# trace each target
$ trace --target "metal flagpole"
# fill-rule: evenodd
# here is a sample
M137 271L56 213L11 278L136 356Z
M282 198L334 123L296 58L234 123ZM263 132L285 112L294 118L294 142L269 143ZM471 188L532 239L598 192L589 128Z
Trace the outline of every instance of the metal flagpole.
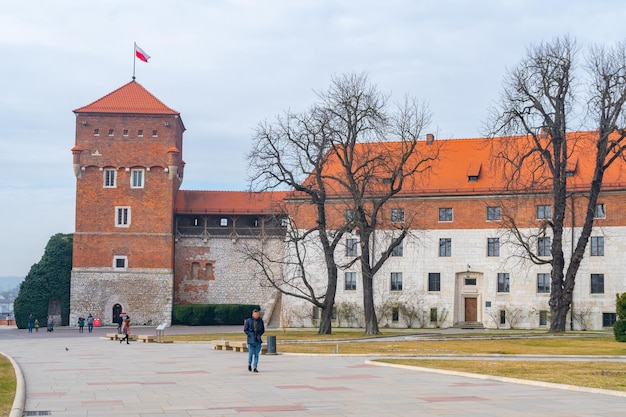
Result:
M133 55L133 73L132 78L133 82L136 78L135 75L136 57L136 42L134 42Z

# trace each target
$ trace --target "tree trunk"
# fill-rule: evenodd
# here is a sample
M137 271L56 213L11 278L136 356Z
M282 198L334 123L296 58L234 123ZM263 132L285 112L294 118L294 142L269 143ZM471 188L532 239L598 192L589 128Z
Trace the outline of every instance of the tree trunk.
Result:
M333 303L328 303L328 300L326 300L321 310L320 321L318 332L319 336L320 335L332 334L332 317ZM331 304L330 306L327 304Z
M319 335L328 334L332 334L332 318L336 292L338 275L337 267L334 262L334 258L327 256L327 268L328 284L325 298L320 317L320 323L318 331Z
M370 264L370 253L369 236L365 237L361 234L361 268L362 274L363 296L364 319L365 323L365 334L372 335L380 334L374 303L373 276Z

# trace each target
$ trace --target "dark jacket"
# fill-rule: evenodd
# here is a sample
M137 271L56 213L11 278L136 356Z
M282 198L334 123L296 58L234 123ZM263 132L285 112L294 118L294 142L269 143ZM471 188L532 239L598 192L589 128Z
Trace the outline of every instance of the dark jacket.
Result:
M263 343L261 337L265 331L264 326L263 320L261 318L255 319L251 317L246 320L244 324L244 331L247 336L247 344L259 344ZM255 329L255 323L256 325L256 332Z

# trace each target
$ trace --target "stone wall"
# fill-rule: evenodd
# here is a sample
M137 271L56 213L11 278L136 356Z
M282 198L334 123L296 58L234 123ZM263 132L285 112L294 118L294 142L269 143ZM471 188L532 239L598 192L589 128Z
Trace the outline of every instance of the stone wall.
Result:
M261 237L210 237L206 239L199 237L178 237L175 246L175 304L260 304L265 313L264 318L268 319L273 307L275 290L267 285L257 274L253 263L247 261L245 253L247 247L251 245L258 245L261 241ZM272 253L281 254L284 250L284 244L281 238L266 238L265 243ZM197 263L197 271L193 270L193 263ZM207 265L211 265L212 271L207 271Z
M109 270L93 268L75 268L72 272L71 279L70 302L70 325L76 325L79 316L87 317L90 313L96 318L100 318L103 326L113 324L112 312L114 304L120 304L125 312L131 317L131 325L157 325L164 322L171 324L173 293L173 274L171 270L163 269L130 269L125 271Z

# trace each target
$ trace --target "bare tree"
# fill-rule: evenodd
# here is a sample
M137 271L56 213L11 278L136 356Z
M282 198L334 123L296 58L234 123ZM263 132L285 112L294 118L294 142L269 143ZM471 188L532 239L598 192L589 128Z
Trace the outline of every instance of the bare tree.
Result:
M385 222L384 213L391 207L390 200L415 180L419 173L429 169L438 155L440 144L418 147L424 129L430 122L430 112L416 101L407 99L393 111L389 110L386 97L362 74L350 74L333 78L331 87L326 93L320 94L325 112L334 132L330 156L333 163L338 165L337 171L327 177L347 202L347 208L351 214L350 226L359 239L360 249L357 260L360 264L363 290L363 304L366 334L379 334L374 301L373 278L391 255L394 249L400 245L410 230L412 224L404 214L393 222ZM390 228L396 231L392 239L380 248L376 247L376 232L381 224L388 224Z
M602 47L591 48L586 65L580 65L578 48L574 40L565 37L530 47L521 63L507 74L500 104L495 108L488 128L490 135L504 135L511 138L494 146L495 155L502 162L511 190L515 192L544 194L552 201L552 212L539 229L542 237L549 229L551 240L551 254L545 257L538 255L532 241L521 226L511 217L511 230L531 261L551 265L550 309L552 318L550 332L565 332L567 315L571 305L576 276L592 230L595 211L605 171L617 158L622 158L626 136L624 110L626 99L626 44L621 43L610 49ZM584 192L587 201L581 231L568 261L564 254L564 236L567 201L571 194L568 185L568 170L572 165L575 148L595 152L592 178L586 178L590 184ZM578 117L577 110L587 107L596 132L585 134L576 134L567 129ZM578 68L585 68L587 77L575 83ZM576 87L588 82L588 96Z

